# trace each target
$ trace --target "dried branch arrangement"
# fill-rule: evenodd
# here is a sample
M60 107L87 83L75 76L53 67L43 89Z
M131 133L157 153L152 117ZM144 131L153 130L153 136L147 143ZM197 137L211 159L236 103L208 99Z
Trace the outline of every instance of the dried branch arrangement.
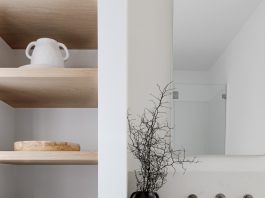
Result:
M140 164L140 169L134 171L137 183L137 190L147 192L156 192L167 182L166 177L167 177L169 168L173 168L175 171L175 165L180 165L185 170L184 163L191 163L195 162L195 159L186 159L185 149L174 150L171 146L170 142L171 140L171 128L168 123L163 118L168 110L169 108L169 103L167 100L173 90L170 87L171 83L168 83L163 89L158 85L159 95L157 96L151 95L153 99L150 101L154 104L152 108L145 108L143 114L136 119L129 113L127 117L129 134L129 149L135 158L139 160Z

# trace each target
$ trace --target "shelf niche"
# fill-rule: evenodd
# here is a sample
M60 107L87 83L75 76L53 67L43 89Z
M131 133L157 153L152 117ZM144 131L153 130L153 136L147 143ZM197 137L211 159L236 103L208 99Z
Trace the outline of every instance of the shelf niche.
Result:
M98 104L98 87L97 68L48 68L42 69L20 68L0 68L0 100L15 108L97 108Z

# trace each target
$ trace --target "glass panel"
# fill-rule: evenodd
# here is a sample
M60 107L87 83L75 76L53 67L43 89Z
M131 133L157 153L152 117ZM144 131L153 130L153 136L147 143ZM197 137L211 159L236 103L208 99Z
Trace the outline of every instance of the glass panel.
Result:
M225 150L226 112L226 85L197 84L187 84L175 83L175 91L173 95L173 107L174 111L173 116L174 124L173 141L176 148L185 148L188 155L217 154L225 154Z

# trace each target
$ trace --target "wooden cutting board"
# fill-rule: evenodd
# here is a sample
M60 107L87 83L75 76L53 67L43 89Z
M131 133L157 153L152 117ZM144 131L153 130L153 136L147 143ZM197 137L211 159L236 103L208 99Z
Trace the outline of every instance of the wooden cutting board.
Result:
M14 150L17 151L80 151L80 145L75 143L67 142L49 141L20 141L14 143Z

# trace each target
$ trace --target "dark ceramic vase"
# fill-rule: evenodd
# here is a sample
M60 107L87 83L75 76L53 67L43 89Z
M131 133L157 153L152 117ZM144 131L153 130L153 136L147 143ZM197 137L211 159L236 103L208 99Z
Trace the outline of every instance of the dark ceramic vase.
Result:
M158 194L154 192L148 192L136 191L138 192L134 192L130 197L131 198L159 198Z

